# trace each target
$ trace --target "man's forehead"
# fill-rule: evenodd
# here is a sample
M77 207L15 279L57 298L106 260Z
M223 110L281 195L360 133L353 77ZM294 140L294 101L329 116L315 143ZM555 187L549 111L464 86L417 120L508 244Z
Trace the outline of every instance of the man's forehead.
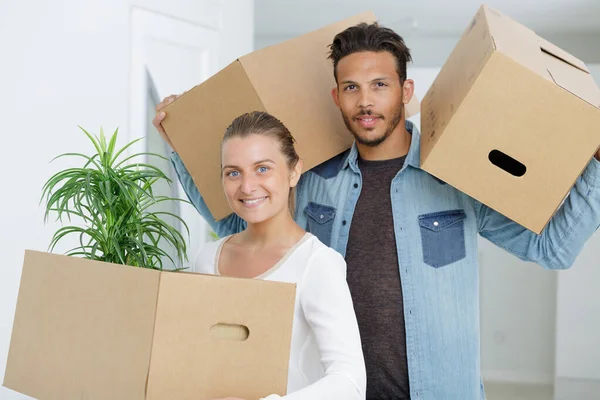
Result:
M394 72L396 68L396 61L393 55L387 52L361 52L351 54L341 59L337 66L337 70L338 74L348 74L361 72L374 73L377 71L384 73Z

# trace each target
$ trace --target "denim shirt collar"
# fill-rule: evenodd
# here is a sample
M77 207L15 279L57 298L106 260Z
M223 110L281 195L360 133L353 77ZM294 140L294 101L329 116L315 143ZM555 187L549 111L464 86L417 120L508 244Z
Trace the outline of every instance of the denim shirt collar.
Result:
M411 135L411 144L406 158L405 165L409 165L415 168L420 168L420 133L412 121L407 120L405 125L407 130ZM342 165L342 169L345 169L350 166L353 171L358 172L358 150L355 141Z

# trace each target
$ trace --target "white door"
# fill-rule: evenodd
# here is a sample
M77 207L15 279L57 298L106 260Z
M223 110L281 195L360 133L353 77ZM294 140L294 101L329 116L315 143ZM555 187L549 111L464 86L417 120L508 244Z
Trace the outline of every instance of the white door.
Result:
M171 152L151 123L156 105L163 98L171 94L181 93L200 83L218 71L220 33L219 8L211 7L203 14L201 22L191 22L139 8L133 8L131 24L131 84L130 139L143 138L131 152L147 152L156 153L168 158ZM190 240L188 250L188 262L177 266L191 267L194 256L202 244L209 240L209 226L191 205L172 202L171 204L163 203L160 211L170 212L181 217L187 224L190 230ZM157 187L158 194L173 197L186 198L170 162L154 157L147 157L146 161L162 169L173 181L171 186L164 184ZM184 233L184 228L176 219L166 219ZM172 256L176 255L166 245L164 249ZM168 260L163 260L168 269Z

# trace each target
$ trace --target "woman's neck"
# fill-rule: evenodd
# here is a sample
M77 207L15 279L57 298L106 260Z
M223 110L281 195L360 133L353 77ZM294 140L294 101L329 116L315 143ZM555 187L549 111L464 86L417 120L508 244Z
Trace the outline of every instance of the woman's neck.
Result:
M293 246L306 232L296 224L287 210L265 221L258 223L249 223L246 229L239 234L239 241L253 248L264 248L272 246Z

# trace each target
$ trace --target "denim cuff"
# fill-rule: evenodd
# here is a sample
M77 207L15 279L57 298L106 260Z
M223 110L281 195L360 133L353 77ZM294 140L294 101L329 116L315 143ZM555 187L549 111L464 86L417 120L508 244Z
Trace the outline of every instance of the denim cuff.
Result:
M582 175L583 180L586 182L589 187L594 188L600 187L600 161L594 156L584 171Z

